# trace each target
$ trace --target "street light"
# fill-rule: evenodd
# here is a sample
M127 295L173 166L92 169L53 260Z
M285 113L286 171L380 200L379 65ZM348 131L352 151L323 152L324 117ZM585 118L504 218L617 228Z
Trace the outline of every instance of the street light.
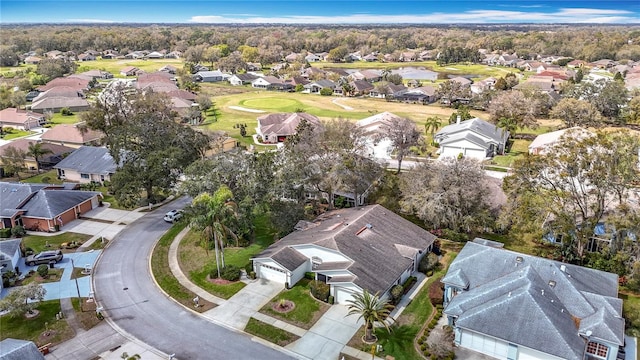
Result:
M80 294L78 282L77 277L74 277L79 303L79 305L82 312L82 302ZM73 258L70 258L72 265L72 276L75 269L75 267Z

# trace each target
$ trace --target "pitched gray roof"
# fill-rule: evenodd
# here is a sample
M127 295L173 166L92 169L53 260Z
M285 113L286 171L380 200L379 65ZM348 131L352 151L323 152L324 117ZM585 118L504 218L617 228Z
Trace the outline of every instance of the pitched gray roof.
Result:
M85 201L101 193L90 191L62 190L41 190L34 195L22 208L27 211L26 216L39 218L52 219L64 212Z
M459 124L455 123L446 126L436 133L435 137L443 139L449 137L455 136L455 134L468 131L482 135L491 139L498 143L502 143L507 136L503 137L503 130L490 123L479 118L474 118L469 120L461 121Z
M2 211L19 209L32 195L41 189L46 187L48 185L40 184L18 183L0 182L0 203Z
M80 173L93 174L103 174L103 175L115 173L117 166L108 149L103 147L82 146L72 153L56 165L53 167L57 169L72 170Z
M8 338L0 341L0 359L5 360L43 360L45 359L44 355L40 352L35 344L31 341L21 340L17 339Z
M403 245L402 252L406 252L407 248L412 248L420 251L425 249L433 243L435 236L423 229L379 205L372 205L356 208L333 210L320 216L314 221L316 226L308 227L304 230L295 231L275 243L260 254L257 258L272 257L283 248L306 244L313 244L317 246L339 251L354 262L345 267L356 277L354 283L362 288L374 293L378 292L383 293L390 287L411 264L412 260L403 255L396 245Z
M455 296L445 309L444 313L457 317L456 326L474 331L567 359L582 359L586 341L579 334L585 334L589 330L594 337L622 345L624 333L624 321L622 317L622 302L617 297L617 275L518 253L469 241L458 255L441 282L458 287L461 277L468 279L469 288Z
M289 247L286 247L274 254L271 258L278 263L283 266L288 270L293 271L309 259L296 250Z
M11 239L9 240L4 240L0 241L0 254L2 254L9 258L13 257L20 247L21 239Z
M316 116L306 113L275 113L261 116L257 118L259 127L262 133L265 134L290 135L295 134L298 126L302 120L306 120L310 124L316 126L320 126L320 121Z

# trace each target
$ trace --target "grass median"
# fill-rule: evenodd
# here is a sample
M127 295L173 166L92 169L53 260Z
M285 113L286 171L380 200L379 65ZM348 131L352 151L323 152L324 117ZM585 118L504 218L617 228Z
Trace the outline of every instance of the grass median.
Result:
M280 346L285 346L299 339L299 336L296 335L253 318L250 318L249 322L245 328L245 332L259 337Z

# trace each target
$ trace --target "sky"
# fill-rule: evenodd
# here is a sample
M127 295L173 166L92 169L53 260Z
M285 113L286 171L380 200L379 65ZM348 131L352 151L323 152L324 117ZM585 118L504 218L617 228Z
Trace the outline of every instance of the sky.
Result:
M231 23L250 24L276 23L281 24L450 24L477 23L584 23L619 24L640 23L640 0L593 0L571 1L547 0L505 0L501 1L481 0L464 1L454 0L295 0L279 1L245 0L228 1L194 0L175 1L163 0L0 0L0 24L19 23L148 23L227 24Z

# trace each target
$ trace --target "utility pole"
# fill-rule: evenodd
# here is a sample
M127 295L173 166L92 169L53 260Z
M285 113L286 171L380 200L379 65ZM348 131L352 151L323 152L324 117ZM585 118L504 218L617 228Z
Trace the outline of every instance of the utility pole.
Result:
M82 308L82 301L80 293L79 288L77 277L74 277L77 293L78 298L79 302L80 310L83 311ZM75 269L75 267L73 258L70 258L72 265L72 276Z

